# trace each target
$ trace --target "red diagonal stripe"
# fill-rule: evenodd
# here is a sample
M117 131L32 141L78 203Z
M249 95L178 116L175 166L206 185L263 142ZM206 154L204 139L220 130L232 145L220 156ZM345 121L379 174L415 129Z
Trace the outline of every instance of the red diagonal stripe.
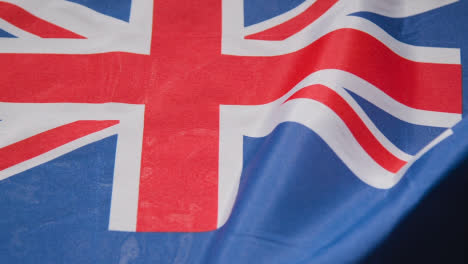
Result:
M90 134L118 124L119 120L107 120L105 121L78 121L52 129L41 133L26 139L7 146L0 149L0 171L45 153L72 141Z
M328 87L321 85L311 85L300 90L291 96L287 101L300 98L305 98L315 100L325 105L338 115L350 130L353 135L366 152L382 167L391 172L395 173L404 166L406 162L396 157L381 144L368 128L359 116L349 104L337 93Z
M33 15L22 8L10 3L0 2L0 18L21 29L38 36L42 38L68 38L83 39L86 38L82 36L50 23L44 20Z
M303 12L297 16L283 23L271 28L264 31L249 35L244 38L248 39L269 40L278 41L283 40L291 36L300 31L312 23L332 7L338 0L318 0Z

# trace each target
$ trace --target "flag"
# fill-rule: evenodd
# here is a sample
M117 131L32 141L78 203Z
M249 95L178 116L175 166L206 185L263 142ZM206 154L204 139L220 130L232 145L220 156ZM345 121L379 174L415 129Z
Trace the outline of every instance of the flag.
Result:
M338 263L359 262L375 248L426 195L465 161L468 148L465 82L466 14L467 1L437 0L289 0L157 1L145 0L0 0L0 209L0 263L108 263Z

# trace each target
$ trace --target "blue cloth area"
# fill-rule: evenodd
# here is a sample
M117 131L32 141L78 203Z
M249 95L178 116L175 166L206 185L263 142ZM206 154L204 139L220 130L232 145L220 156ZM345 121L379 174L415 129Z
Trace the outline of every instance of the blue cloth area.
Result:
M358 95L348 90L348 92L356 101L366 113L379 130L396 146L408 154L414 155L444 131L446 130L446 128L434 127L417 125L406 122L395 117L382 110Z
M80 4L103 14L122 20L128 22L130 17L131 7L132 0L65 0L72 2Z
M433 20L438 19L446 20L447 13L455 12L455 10L449 10L454 7L452 5L421 14L403 18L392 18L368 12L358 12L350 15L364 18L376 24L396 39L406 43L418 46L449 47L457 48L458 47L455 34L450 34L451 29L447 31L446 26L441 23L437 23L437 25L429 27L416 27L412 25L418 24L425 25ZM461 25L454 21L452 21L452 26L460 27Z
M0 38L15 38L17 37L1 29L0 30Z
M244 26L248 26L259 23L279 15L293 9L305 1L306 0L244 0Z
M0 220L0 263L36 263L39 258L44 263L227 263L339 263L360 259L375 244L380 241L409 210L468 153L468 122L464 121L455 128L455 134L417 161L398 185L391 190L379 190L366 185L353 175L319 137L306 127L295 123L282 123L269 136L262 138L244 138L245 165L238 197L233 213L226 225L217 231L201 233L132 233L107 231L111 195L116 135L81 148L59 158L0 182L0 206L2 213Z

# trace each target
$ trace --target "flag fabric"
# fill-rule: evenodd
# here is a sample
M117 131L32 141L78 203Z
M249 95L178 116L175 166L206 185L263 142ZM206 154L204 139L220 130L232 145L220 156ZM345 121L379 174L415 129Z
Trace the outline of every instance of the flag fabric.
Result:
M468 173L462 165L468 158L466 70L468 43L468 1L444 0L210 0L199 1L103 0L8 0L0 3L0 263L345 263L362 261L424 198L456 169L463 179Z

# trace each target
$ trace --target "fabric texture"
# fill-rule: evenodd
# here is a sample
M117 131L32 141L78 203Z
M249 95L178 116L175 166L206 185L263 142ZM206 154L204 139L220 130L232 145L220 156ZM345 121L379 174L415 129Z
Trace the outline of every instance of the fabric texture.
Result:
M0 1L0 263L195 263L267 263L271 264L346 263L465 263L466 195L468 148L468 74L465 68L468 63L468 0L277 0L129 1L46 0Z

